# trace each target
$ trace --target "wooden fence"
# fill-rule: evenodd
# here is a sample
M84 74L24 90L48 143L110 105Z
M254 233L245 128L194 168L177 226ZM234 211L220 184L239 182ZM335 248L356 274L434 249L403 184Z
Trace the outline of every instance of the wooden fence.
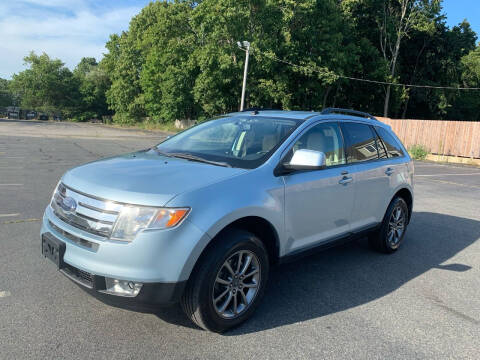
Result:
M480 122L472 121L423 120L397 119L384 118L378 117L377 119L391 126L393 130L402 141L407 149L413 145L423 145L433 154L455 156L473 158L480 158Z

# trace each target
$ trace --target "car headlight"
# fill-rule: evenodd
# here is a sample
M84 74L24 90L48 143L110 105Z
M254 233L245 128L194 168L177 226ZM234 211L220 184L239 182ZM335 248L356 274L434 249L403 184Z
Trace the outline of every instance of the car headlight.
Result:
M167 229L177 226L186 217L190 210L189 208L159 208L139 207L127 205L122 208L113 228L110 238L114 240L128 241L132 241L138 232L145 229Z

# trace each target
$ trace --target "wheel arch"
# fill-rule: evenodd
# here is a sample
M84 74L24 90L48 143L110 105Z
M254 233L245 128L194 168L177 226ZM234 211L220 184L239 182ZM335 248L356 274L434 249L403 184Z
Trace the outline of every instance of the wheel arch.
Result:
M195 268L200 264L208 252L220 239L222 234L233 229L237 229L249 231L258 237L262 242L267 250L270 263L273 264L277 263L280 255L280 241L278 233L273 224L265 218L258 216L244 216L229 222L214 234L209 234L209 241L205 244L196 258L193 266L187 275L189 279L191 274L195 272Z
M412 215L413 203L413 194L411 190L405 187L403 187L396 191L389 204L391 203L391 201L397 197L402 197L400 198L404 199L407 204L408 208L408 221L409 223Z
M212 240L213 243L218 238L220 234L231 229L238 229L245 230L252 233L261 240L267 250L269 259L272 264L278 261L280 254L280 242L278 233L273 224L264 218L259 216L244 216L230 223L220 230Z

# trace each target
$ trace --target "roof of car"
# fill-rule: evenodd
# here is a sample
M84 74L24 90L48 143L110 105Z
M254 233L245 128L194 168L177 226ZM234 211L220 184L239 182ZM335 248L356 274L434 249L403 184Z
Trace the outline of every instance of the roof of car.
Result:
M283 118L296 119L305 120L312 117L316 115L320 115L320 112L306 111L297 111L275 110L245 110L247 111L232 113L228 115L235 116L240 116L251 115L268 117Z
M323 114L321 112L309 111L297 111L275 110L245 110L247 111L232 113L227 115L234 116L249 116L270 117L288 119L292 119L301 120L305 121L310 119L315 120L325 119L326 120L349 120L360 121L372 124L373 125L387 125L381 122L374 118L370 118L339 113Z

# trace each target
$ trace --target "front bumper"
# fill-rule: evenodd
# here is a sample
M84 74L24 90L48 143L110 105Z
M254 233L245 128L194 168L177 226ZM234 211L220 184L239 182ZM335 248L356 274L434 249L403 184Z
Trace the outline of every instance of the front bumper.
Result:
M143 284L138 294L134 297L130 297L106 293L106 278L100 275L96 275L77 268L67 263L63 259L65 244L48 232L41 235L43 248L44 244L44 240L47 238L61 245L63 250L59 252L61 257L57 263L58 269L65 276L77 284L84 290L101 301L113 306L139 311L150 311L154 310L160 306L168 306L179 302L185 287L186 281L173 282L167 283L147 283Z
M173 305L179 302L183 293L186 284L186 280L181 282L171 283L152 283L144 284L138 295L135 297L127 297L117 296L82 287L85 291L106 304L113 306L136 311L145 311L149 312L154 311L160 307L169 306Z
M61 272L75 282L85 290L101 300L112 305L140 310L147 310L163 305L168 305L178 302L195 263L208 236L189 221L185 221L179 226L170 230L148 231L138 234L136 239L131 242L123 242L113 241L93 235L66 223L57 218L50 207L46 209L42 224L41 237L51 236L61 243L63 248ZM125 297L101 292L105 289L105 278L124 280L143 284L139 293L134 297Z
M171 229L161 230L143 231L131 242L123 242L105 239L72 226L57 218L49 205L46 210L43 220L41 234L49 232L66 245L64 257L65 262L81 270L97 275L142 283L168 283L188 280L191 271L202 249L208 235L201 231L187 219L179 226Z

